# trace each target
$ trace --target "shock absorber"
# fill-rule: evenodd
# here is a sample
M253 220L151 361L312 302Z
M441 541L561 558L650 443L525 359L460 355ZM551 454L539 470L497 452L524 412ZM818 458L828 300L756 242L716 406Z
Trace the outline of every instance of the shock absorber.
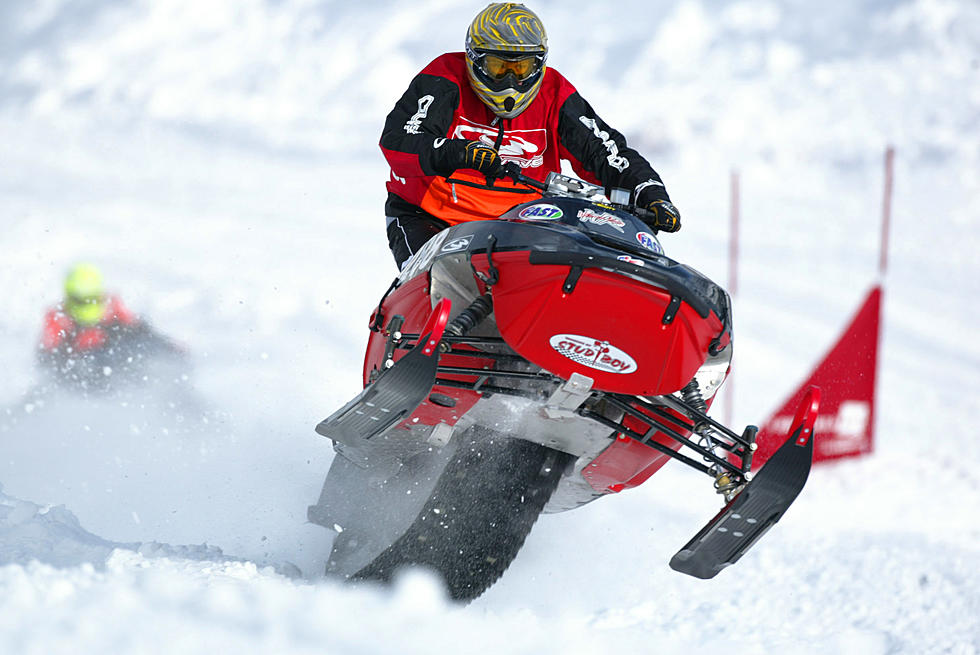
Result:
M458 315L446 325L444 335L460 337L466 334L488 316L492 311L492 297L488 294L477 298ZM440 345L441 352L448 352L452 346L444 340Z
M684 402L698 410L703 414L707 414L707 406L701 394L699 385L696 379L692 379L681 391L682 398Z
M714 485L717 492L725 497L726 503L730 501L741 488L738 482L727 472L716 464L710 466L715 479ZM686 404L706 415L707 411L707 405L703 398L697 380L693 379L681 390L682 398ZM707 423L694 421L693 431L702 438L699 444L716 455L721 455L721 448L712 437L712 428ZM708 457L704 457L704 461L711 462Z
M699 385L696 379L692 379L681 391L682 398L685 403L702 414L707 415L707 406L702 396ZM714 443L711 437L711 428L705 422L697 420L693 420L693 431L707 441L707 447L714 450Z
M707 406L702 396L699 385L696 379L692 379L681 391L682 398L685 403L701 413L706 415L707 411ZM716 445L711 434L711 429L709 425L702 421L694 420L693 432L694 432L702 437L701 445L714 453L716 450ZM710 461L706 457L705 461Z

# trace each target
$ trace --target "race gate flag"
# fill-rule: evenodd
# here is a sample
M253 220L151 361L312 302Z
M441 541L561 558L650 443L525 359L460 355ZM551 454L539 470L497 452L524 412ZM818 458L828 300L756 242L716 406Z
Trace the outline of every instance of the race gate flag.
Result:
M860 309L837 342L823 360L777 412L762 426L757 437L758 449L753 460L753 468L758 469L782 444L792 421L794 411L811 385L819 386L823 391L819 410L814 429L814 462L823 461L866 454L872 452L875 409L875 397L880 317L882 293L880 285L871 289Z

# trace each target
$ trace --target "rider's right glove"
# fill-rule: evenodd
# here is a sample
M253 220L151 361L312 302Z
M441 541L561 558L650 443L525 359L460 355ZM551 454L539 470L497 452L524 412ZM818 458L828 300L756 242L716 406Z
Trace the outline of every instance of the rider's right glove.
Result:
M502 164L499 154L490 146L478 141L463 139L451 139L440 143L438 147L434 146L433 157L433 164L438 173L444 176L448 176L459 169L470 169L478 171L489 177L499 177L502 169Z
M677 232L681 226L679 210L671 203L661 185L651 185L641 190L637 198L636 205L653 215L643 219L655 230L667 232Z

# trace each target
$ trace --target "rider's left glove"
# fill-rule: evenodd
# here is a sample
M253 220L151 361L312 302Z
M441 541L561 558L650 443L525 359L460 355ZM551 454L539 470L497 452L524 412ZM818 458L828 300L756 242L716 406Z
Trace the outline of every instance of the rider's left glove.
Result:
M680 212L670 201L662 187L658 185L651 185L641 190L637 198L636 205L651 214L643 219L655 230L667 232L677 232L681 227Z

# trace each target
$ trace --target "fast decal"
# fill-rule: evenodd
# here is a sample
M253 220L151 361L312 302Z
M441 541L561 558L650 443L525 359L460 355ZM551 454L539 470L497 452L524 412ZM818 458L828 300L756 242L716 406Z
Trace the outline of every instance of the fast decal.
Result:
M518 216L523 219L546 220L553 220L563 217L563 211L557 206L549 204L537 204L525 208L520 212Z
M421 120L427 117L427 113L431 105L434 100L434 96L430 95L425 95L420 98L418 102L418 110L406 123L403 128L408 134L420 134Z
M609 153L607 160L610 166L622 173L629 166L629 161L624 157L619 154L618 146L607 131L601 129L599 125L594 119L583 116L580 116L580 120L587 128L591 129L594 135L601 140L603 145Z
M612 214L605 212L596 212L588 208L584 208L577 213L578 219L583 222L587 222L598 225L608 225L623 234L626 223L622 219Z
M469 236L461 237L450 241L443 246L440 251L444 253L455 252L466 249L469 245L472 239L472 235Z
M659 254L663 254L663 251L658 241L653 236L653 235L647 232L637 232L636 237L637 241L645 248Z
M618 374L627 374L635 372L638 368L634 359L628 354L605 341L589 337L571 334L556 334L550 338L549 343L554 350L565 357L581 365L601 371Z
M621 255L617 257L617 260L633 264L639 266L644 266L645 262L642 260L634 258L628 255Z
M441 247L448 235L448 229L435 235L418 251L406 261L398 276L399 283L403 283L428 269L437 253L439 253Z
M544 154L548 147L547 131L543 129L513 130L505 131L498 152L502 161L516 163L522 168L536 168L542 166L544 162ZM498 130L492 127L469 121L461 117L453 133L453 138L461 138L480 141L485 144L493 147L496 141Z

